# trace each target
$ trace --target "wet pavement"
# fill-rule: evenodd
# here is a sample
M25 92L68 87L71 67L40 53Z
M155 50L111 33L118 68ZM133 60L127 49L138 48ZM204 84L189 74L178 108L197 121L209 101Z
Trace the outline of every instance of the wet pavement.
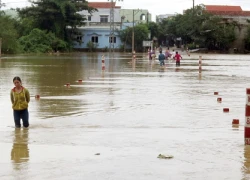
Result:
M67 55L33 56L10 56L0 59L0 110L0 180L19 179L31 180L36 179L66 180L73 179L132 180L136 179L151 180L179 179L196 180L225 179L229 180L242 179L250 179L250 147L244 145L244 133L246 88L250 88L250 66L249 55L230 55L202 54L202 74L198 70L199 54L194 53L189 56L182 51L181 67L176 67L172 60L166 62L166 67L160 67L158 61L149 61L146 54L137 54L137 61L131 61L131 55L126 53L116 53L111 56L105 53L105 71L102 71L102 62L101 53L80 53ZM11 103L9 97L10 90L13 86L12 79L17 75L22 78L23 86L29 89L31 96L31 101L29 107L31 125L29 129L15 129L12 114ZM156 157L160 154L175 156L171 159L160 159ZM240 119L240 125L236 127L231 126L234 118ZM230 108L230 113L223 113L223 108ZM41 96L40 100L34 99L37 94ZM218 97L222 97L222 103L217 102ZM214 95L215 90L220 95ZM65 85L70 82L69 88Z

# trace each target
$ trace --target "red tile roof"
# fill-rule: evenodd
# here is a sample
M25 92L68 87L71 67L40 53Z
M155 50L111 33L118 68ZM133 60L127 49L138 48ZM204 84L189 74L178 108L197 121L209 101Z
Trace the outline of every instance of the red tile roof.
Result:
M250 11L243 11L240 6L234 6L218 5L205 5L205 7L206 11L212 14L216 15L220 15L237 16L250 16Z
M107 8L111 8L111 6L112 4L114 8L116 8L120 9L122 7L120 6L116 6L116 2L110 3L112 2L88 2L88 6L98 9Z
M228 11L233 12L231 11L237 12L242 11L241 7L239 6L235 6L219 5L205 5L206 10L209 11L221 11L225 12Z
M215 15L220 15L235 16L249 16L250 18L250 11L237 11L239 12L235 11L211 11L209 12Z

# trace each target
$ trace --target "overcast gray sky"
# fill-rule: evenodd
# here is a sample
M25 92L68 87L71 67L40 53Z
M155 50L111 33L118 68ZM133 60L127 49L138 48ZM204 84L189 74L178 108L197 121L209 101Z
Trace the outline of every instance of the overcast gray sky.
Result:
M163 14L168 14L181 13L186 9L192 8L193 4L193 0L127 0L119 1L117 0L117 5L122 6L122 8L127 9L148 9L151 14L152 14L154 18L156 15ZM244 10L250 11L250 0L194 0L195 4L196 5L200 4L211 5L235 5L240 6ZM24 7L30 5L27 0L0 0L3 1L1 2L6 4L6 7L3 9L6 9L18 7ZM108 2L108 0L89 0L89 2Z

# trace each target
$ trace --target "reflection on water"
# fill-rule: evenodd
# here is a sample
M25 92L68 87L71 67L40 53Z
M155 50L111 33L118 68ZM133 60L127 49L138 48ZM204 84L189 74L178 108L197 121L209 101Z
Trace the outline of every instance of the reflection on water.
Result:
M14 135L13 144L11 152L11 159L13 164L13 168L16 170L20 170L22 166L22 164L28 162L29 160L29 154L28 141L28 137L29 129L27 128L15 128L14 133L13 131Z
M243 176L243 180L247 180L250 179L250 146L245 146L244 149L244 162L243 171L244 175Z

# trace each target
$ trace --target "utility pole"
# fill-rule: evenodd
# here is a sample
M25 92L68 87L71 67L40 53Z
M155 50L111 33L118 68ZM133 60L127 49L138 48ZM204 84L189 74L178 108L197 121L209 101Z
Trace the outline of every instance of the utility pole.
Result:
M134 51L134 8L133 10L133 14L132 12L133 16L133 20L132 33L132 55Z
M114 41L113 43L114 35L115 26L114 19L114 10L115 6L114 8L115 5L114 0L111 0L110 16L110 29L109 44L109 52L115 51L114 50Z
M0 36L0 58L1 60L1 56L2 42L2 38ZM1 11L1 7L5 5L4 4L3 5L1 0L0 1L0 9ZM0 13L0 15L1 15L1 14Z
M2 43L2 38L0 38L0 57L1 59L1 55Z
M141 10L137 9L139 10L134 10L133 8L133 14L132 12L133 16L133 20L132 33L132 53L134 53L134 24L135 22L134 17L136 14L137 13ZM135 11L136 11L136 12L135 13Z
M195 2L194 1L196 0L193 0L193 16L194 14L194 8Z
M111 2L110 13L110 29L109 44L109 52L113 52L114 50L114 40L115 28L115 24L114 20L115 12L114 14L115 5L116 1L124 1L122 0L107 0Z

